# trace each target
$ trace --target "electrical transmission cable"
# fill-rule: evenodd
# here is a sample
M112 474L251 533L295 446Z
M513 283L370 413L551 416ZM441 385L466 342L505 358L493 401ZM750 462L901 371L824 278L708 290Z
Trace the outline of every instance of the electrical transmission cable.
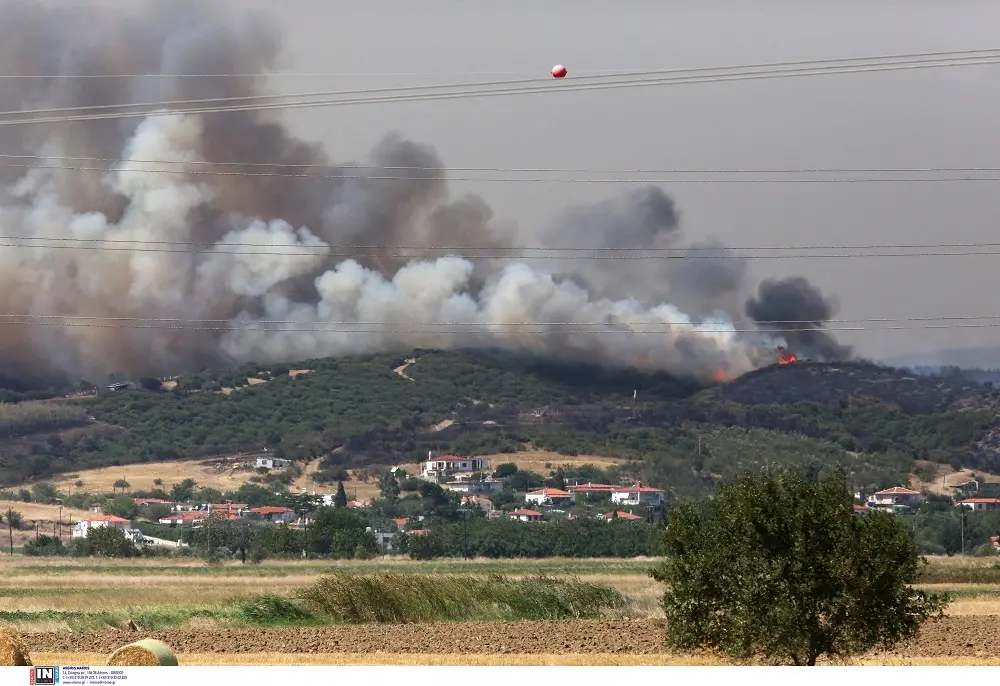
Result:
M149 164L154 165L271 167L309 169L313 168L364 169L383 171L402 171L524 173L597 174L635 175L640 174L808 174L831 173L851 174L862 173L936 173L959 172L975 173L1000 172L1000 167L929 167L799 168L770 169L758 168L651 168L647 169L609 168L484 167L459 166L435 167L380 165L350 163L336 164L316 164L273 162L261 162L133 159L26 154L0 153L0 159L60 160L71 162L94 162L122 164Z
M725 251L721 254L693 254L689 252L681 254L592 254L582 255L577 252L563 255L552 253L560 249L546 250L545 254L510 254L506 252L494 254L460 254L460 250L440 247L340 246L274 245L285 250L234 250L158 247L137 247L133 245L97 245L105 239L43 239L27 237L12 237L17 241L47 240L61 242L54 244L26 244L22 242L0 242L0 247L46 250L53 249L112 252L174 253L280 256L361 258L366 257L409 259L429 259L437 257L455 256L468 260L719 260L855 259L859 258L954 257L985 256L1000 255L1000 250L962 250L958 251L932 250L917 252L883 252L807 254L803 253L765 255L733 253L731 248L720 246L708 248L682 248L687 251L710 250ZM355 252L362 249L384 250L439 251L446 255L436 255L388 252ZM117 243L142 245L142 241L111 239ZM63 241L86 240L93 243L81 245L68 245ZM244 247L262 247L268 244L217 244ZM462 248L461 250L482 251L494 248ZM614 249L594 249L606 251ZM514 250L532 250L522 248Z
M735 322L731 326L712 321L700 323L664 323L652 322L630 323L582 322L515 322L498 323L478 322L465 324L448 322L338 322L282 320L233 320L63 316L54 315L0 314L0 325L60 326L71 327L160 329L199 331L260 331L283 332L370 333L398 333L423 334L552 335L551 327L606 327L601 329L591 328L560 328L557 333L634 335L675 333L687 329L704 333L719 332L742 333L785 333L829 331L868 331L991 328L1000 328L1000 321L970 321L981 319L1000 319L1000 316L969 317L884 318L880 319L836 320L831 322L860 322L854 326L821 326L814 322L762 322L758 324L785 324L784 328L757 326L750 328L734 328L751 322ZM480 327L445 330L438 327L424 330L408 328L413 326L453 327L457 326ZM505 330L512 326L537 328L513 331ZM634 326L661 327L656 329L636 330ZM366 326L373 328L343 328Z
M535 183L642 184L816 184L871 183L930 183L953 182L991 182L1000 181L1000 176L941 176L928 178L910 177L850 177L807 179L799 178L750 178L742 179L708 178L571 178L536 177L461 176L451 175L380 175L358 174L329 174L233 171L194 169L145 169L118 167L93 167L45 164L24 164L0 162L0 168L44 169L53 170L143 173L214 176L298 178L312 180L352 179L371 181L388 180L401 181L457 181ZM183 164L177 162L151 163L152 164Z
M734 67L664 70L618 74L613 81L606 77L589 77L593 80L605 78L604 82L571 83L554 85L549 79L503 81L420 86L277 96L237 96L259 100L329 95L354 96L329 99L293 100L289 102L223 106L155 111L111 112L17 119L0 119L0 125L48 123L146 117L155 114L200 114L382 103L403 102L540 93L549 93L703 83L822 75L952 67L1000 63L1000 49L949 53L931 53L891 56L880 58L852 58L803 62L790 62ZM162 101L162 103L143 103L97 106L103 108L160 107L201 101ZM40 109L5 113L9 116L44 112ZM452 92L420 92L450 88L460 88ZM925 55L943 55L928 59L912 59ZM227 98L212 98L209 102L225 102ZM704 74L711 71L726 71L730 73ZM77 112L82 108L66 108Z

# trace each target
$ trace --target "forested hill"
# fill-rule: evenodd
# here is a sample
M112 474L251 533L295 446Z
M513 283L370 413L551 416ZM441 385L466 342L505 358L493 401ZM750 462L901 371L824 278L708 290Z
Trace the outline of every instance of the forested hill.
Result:
M210 371L165 382L138 378L128 389L47 401L25 401L0 406L0 481L8 485L90 467L256 451L266 447L297 460L321 458L326 474L367 464L398 464L418 459L429 450L481 454L516 451L530 446L570 454L602 455L630 460L627 470L680 494L701 492L740 469L766 463L846 464L862 483L881 486L905 483L917 459L1000 471L1000 450L991 445L997 394L992 389L962 381L915 375L866 364L827 365L800 363L764 369L708 390L663 374L570 365L502 353L419 351L406 355L375 355Z

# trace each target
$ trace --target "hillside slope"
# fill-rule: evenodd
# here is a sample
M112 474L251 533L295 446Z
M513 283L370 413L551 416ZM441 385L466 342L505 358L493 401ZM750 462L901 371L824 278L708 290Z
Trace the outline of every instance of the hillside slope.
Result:
M296 459L322 458L324 470L416 461L430 450L477 454L508 453L529 448L626 459L625 470L684 495L700 492L739 470L769 464L845 465L862 483L882 486L906 482L916 459L988 470L1000 467L1000 433L995 432L997 394L990 388L865 364L826 365L803 363L763 369L721 386L703 389L664 375L583 367L501 353L417 351L407 354L312 360L270 367L252 365L183 377L167 389L103 392L94 398L48 402L27 402L6 406L17 421L0 419L0 481L7 485L88 468L269 450Z

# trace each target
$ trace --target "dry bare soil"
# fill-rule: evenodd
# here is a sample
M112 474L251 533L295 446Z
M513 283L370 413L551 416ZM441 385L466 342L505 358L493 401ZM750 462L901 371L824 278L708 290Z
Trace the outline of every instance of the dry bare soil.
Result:
M656 603L663 589L644 573L652 561L543 560L539 561L453 561L421 564L397 559L366 562L270 562L254 567L231 564L209 567L196 561L142 560L132 561L44 560L14 557L0 560L0 611L31 613L34 620L0 622L21 632L34 658L50 664L100 664L113 649L144 636L165 640L179 655L181 664L543 664L610 665L725 664L712 655L671 655L664 650L662 616ZM171 629L131 631L109 627L88 631L74 630L60 618L76 613L111 612L121 616L164 608L221 607L246 596L264 593L287 595L332 571L411 571L427 573L482 573L501 570L513 576L543 571L615 586L633 599L634 607L628 618L598 620L434 623L387 626L383 625L256 628L199 616ZM855 663L928 665L995 664L1000 653L1000 584L951 583L935 585L936 589L953 591L958 596L943 619L928 622L917 639L889 654L869 654ZM988 562L980 560L939 560L935 564L973 568Z

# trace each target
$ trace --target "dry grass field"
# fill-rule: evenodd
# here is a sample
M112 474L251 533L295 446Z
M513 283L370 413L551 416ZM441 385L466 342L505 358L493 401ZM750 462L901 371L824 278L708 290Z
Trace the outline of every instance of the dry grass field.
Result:
M55 485L64 492L110 493L116 480L125 479L133 491L148 491L160 487L168 491L175 484L189 478L194 480L201 486L227 491L236 490L256 474L252 471L229 469L219 470L215 465L216 460L178 460L92 469L61 475L54 479ZM547 475L553 468L578 466L587 464L604 468L623 463L617 459L595 456L580 456L568 457L545 451L525 451L512 454L499 454L486 456L494 467L505 462L513 463L523 470L528 470ZM335 484L317 485L309 476L320 468L320 460L315 460L304 465L303 474L292 485L292 490L306 489L317 494L335 493ZM364 481L352 472L352 479L344 483L348 494L352 499L366 501L378 496L379 490L377 480ZM419 474L421 466L418 462L401 465L411 474ZM24 509L31 506L21 503L15 506L28 519L36 519ZM28 483L17 487L29 488L34 484ZM82 486L76 486L76 482L82 482ZM65 510L64 517L69 516Z
M130 561L23 558L18 556L0 558L0 624L20 631L35 660L50 664L100 664L113 649L142 636L159 637L174 648L185 665L340 665L707 665L724 663L712 655L670 655L662 647L662 616L657 602L663 589L645 573L654 560L462 560L419 563L398 559L335 562L276 561L244 566L234 562L214 566L195 560L146 559ZM501 572L511 577L544 574L613 586L632 601L626 615L590 620L486 621L383 625L296 624L285 621L251 622L232 608L261 594L289 597L331 571L454 574ZM1000 584L951 582L932 585L957 596L943 620L928 624L917 641L890 654L862 656L853 664L929 665L995 665L1000 648ZM952 577L968 573L970 579L989 571L992 561L940 559L931 561L939 573ZM140 624L139 632L122 629L130 619Z

